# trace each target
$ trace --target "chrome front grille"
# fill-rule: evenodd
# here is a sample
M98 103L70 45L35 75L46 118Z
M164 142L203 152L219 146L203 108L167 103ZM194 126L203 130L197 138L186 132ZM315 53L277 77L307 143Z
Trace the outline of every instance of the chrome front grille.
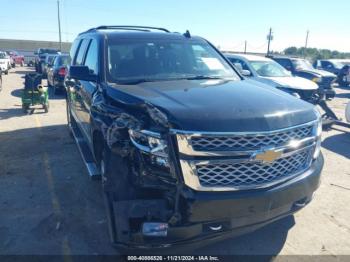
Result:
M223 191L250 190L260 188L265 188L293 178L306 171L311 166L313 153L315 149L317 140L317 131L318 121L313 121L302 125L280 130L276 130L267 132L248 132L242 133L238 132L224 133L195 132L176 130L171 130L176 136L178 145L179 155L179 159L184 180L186 185L195 190L200 191Z
M274 133L255 135L254 134L240 135L224 136L226 135L218 136L203 135L201 136L192 136L189 142L191 143L192 147L195 151L219 151L242 150L255 150L260 149L266 147L276 147L283 146L287 144L293 140L300 140L312 136L313 126L303 126L297 128Z
M305 170L309 165L311 157L311 150L308 149L286 157L278 159L272 165L267 165L257 161L255 162L251 162L212 164L195 165L195 168L201 185L207 187L224 187L247 188L258 187L263 184L269 184L287 177L291 177Z

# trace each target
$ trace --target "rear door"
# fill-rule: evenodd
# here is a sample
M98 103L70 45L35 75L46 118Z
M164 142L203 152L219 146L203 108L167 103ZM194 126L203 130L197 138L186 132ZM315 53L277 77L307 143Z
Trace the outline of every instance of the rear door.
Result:
M72 87L69 88L69 98L71 110L78 125L82 130L82 118L81 120L82 102L83 104L80 91L82 87L82 82L78 79L68 79L68 80L73 82ZM80 41L78 45L77 50L74 55L72 65L83 65L84 60L86 52L87 49L90 41L90 39L84 39Z
M97 88L97 83L89 81L81 81L81 87L78 92L80 98L79 103L80 101L79 108L80 108L79 113L79 118L86 135L88 135L90 140L91 131L90 116L90 109L93 95ZM98 43L96 39L91 39L88 46L83 65L88 66L91 75L96 75L96 80L99 73L98 63L99 59L98 48Z

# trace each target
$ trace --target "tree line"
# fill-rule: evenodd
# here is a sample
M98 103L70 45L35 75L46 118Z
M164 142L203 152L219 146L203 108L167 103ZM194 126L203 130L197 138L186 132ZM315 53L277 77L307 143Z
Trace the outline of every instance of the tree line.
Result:
M285 48L283 52L285 55L292 56L305 57L312 60L321 59L350 59L350 53L348 52L340 52L335 50L323 49L311 48L307 48L303 47L299 48L293 46L291 47Z

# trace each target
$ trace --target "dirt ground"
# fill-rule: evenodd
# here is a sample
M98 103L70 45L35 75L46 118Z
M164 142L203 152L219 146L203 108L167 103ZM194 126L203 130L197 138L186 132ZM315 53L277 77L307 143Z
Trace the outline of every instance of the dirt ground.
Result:
M0 95L0 255L16 254L79 255L117 254L117 252L109 243L108 233L100 182L90 180L77 148L66 127L66 113L64 96L51 96L50 112L45 114L42 109L35 110L33 114L24 114L21 108L20 94L23 87L23 75L31 69L25 68L16 68L3 78L3 89ZM329 255L334 256L350 254L350 129L337 128L323 134L323 152L325 156L325 164L322 183L312 203L294 216L277 222L248 235L229 240L194 251L199 254L223 255L227 254L306 255ZM337 88L337 98L330 103L339 116L343 118L345 106L350 97L350 89Z

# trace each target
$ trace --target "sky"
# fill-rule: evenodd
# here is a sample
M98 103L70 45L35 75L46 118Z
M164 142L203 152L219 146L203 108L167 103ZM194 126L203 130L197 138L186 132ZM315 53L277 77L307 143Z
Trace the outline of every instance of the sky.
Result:
M267 46L267 34L271 26L274 38L271 44L271 51L281 51L290 46L305 46L306 32L310 30L308 46L350 52L350 26L349 22L350 6L350 0L265 0L261 1L255 0L126 0L60 0L62 41L73 41L77 34L90 28L102 25L143 25L165 27L171 31L182 32L189 30L192 34L204 37L223 50L243 51L245 41L247 41L247 52L266 52ZM58 41L57 0L1 0L0 27L0 38Z

